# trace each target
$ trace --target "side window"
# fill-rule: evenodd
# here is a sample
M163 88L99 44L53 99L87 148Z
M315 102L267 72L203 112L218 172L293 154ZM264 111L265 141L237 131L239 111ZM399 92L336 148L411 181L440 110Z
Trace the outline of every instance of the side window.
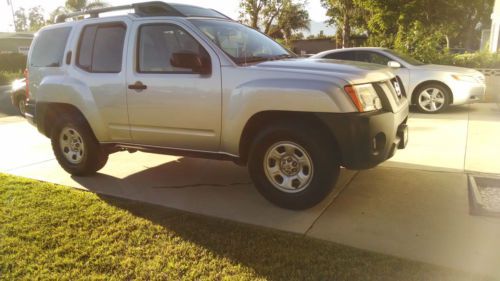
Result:
M81 35L78 48L77 65L84 70L89 72L108 73L117 73L121 72L124 41L126 30L125 25L118 23L114 23L112 24L97 25L85 26Z
M176 67L172 65L173 56L176 54L183 54L187 53L198 54L200 58L208 59L209 55L206 51L193 37L180 27L169 24L152 24L150 25L144 25L140 27L139 32L137 55L138 59L137 64L137 71L141 73L192 73L192 69Z
M384 65L386 66L390 60L389 58L380 54L373 52L357 52L356 56L356 60L359 61L377 64Z
M30 62L30 66L37 67L58 67L62 65L66 44L72 27L61 27L63 28L58 28L41 31L38 35L33 45L33 51L31 55Z
M355 60L354 56L352 52L337 52L339 53L334 53L326 55L325 58L329 59L344 60L351 61Z

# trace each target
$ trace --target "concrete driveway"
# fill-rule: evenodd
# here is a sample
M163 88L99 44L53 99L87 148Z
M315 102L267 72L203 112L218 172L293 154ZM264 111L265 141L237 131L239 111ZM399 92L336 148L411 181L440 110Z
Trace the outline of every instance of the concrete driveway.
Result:
M227 162L140 153L130 154L126 152L113 154L105 168L96 176L87 178L71 177L60 168L53 156L49 140L39 134L20 117L0 118L0 172L57 183L104 194L133 199L206 215L298 233L308 236L382 253L468 271L500 276L500 238L500 219L469 216L466 172L500 173L500 113L496 104L477 104L469 106L453 108L445 114L437 115L412 114L410 121L411 134L409 147L378 168L360 172L343 170L335 191L319 205L311 209L299 212L284 210L271 205L258 194L250 181L246 169Z

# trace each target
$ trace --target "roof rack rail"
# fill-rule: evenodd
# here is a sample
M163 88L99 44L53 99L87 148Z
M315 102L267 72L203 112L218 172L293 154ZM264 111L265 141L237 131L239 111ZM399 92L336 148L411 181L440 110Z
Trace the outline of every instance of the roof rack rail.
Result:
M59 15L56 20L57 23L65 22L66 19L71 18L87 15L90 15L91 18L95 18L99 17L99 14L104 13L116 11L130 10L133 9L135 14L142 17L151 16L173 16L186 17L186 16L173 7L167 3L159 1L153 1L149 2L137 3L134 4L102 8L82 11Z

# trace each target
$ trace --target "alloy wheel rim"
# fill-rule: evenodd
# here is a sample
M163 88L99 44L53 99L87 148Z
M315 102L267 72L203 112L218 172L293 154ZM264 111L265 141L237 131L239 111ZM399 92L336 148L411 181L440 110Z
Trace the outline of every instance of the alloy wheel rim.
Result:
M82 162L84 156L85 150L85 146L82 137L78 131L73 128L69 127L65 127L61 131L59 143L60 143L60 148L64 156L70 163L74 164L78 164Z
M445 94L440 90L436 88L428 88L426 89L420 93L418 102L421 108L428 112L434 112L440 110L445 104Z
M288 193L297 193L306 189L309 185L312 179L314 170L313 167L313 163L310 156L304 148L297 144L289 141L282 142L279 142L270 147L267 151L264 158L264 169L267 179L279 190Z

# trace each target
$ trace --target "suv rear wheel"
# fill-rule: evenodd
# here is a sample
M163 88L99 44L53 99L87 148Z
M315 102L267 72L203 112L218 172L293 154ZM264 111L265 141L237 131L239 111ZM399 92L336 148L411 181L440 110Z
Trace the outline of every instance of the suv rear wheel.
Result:
M61 119L55 126L52 132L51 138L52 148L57 160L64 170L73 175L78 176L84 176L93 174L104 167L108 159L108 154L103 151L86 122L77 119L71 120Z
M26 111L26 98L23 94L22 96L18 96L16 99L16 106L18 110L20 115L24 117L25 117Z
M260 132L253 145L249 159L249 171L258 191L267 199L273 203L283 208L300 210L314 206L326 197L334 186L338 178L340 170L339 160L332 143L314 127L303 125L276 124Z

